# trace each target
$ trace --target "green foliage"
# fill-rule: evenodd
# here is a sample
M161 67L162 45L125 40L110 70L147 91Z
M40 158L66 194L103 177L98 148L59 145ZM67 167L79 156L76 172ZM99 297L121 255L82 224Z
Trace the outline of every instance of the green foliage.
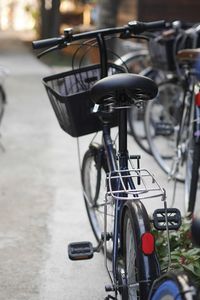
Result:
M171 262L170 269L175 270L188 272L195 282L199 285L200 281L200 248L195 247L192 242L191 231L190 232L191 224L191 218L183 218L181 228L177 231L170 232L170 240L171 258ZM167 235L166 231L161 232L153 229L153 233L155 237L156 243L156 249L161 267L162 271L168 267L168 258Z

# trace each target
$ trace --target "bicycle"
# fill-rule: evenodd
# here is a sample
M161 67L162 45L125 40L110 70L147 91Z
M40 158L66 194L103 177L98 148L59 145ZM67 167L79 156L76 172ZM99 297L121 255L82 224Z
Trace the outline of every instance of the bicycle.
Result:
M127 38L137 36L147 30L153 30L167 26L164 21L146 23L133 21L122 27L102 29L84 33L74 34L71 29L65 30L64 35L60 37L33 42L33 48L53 47L45 50L42 54L65 47L75 41L82 39L89 39L89 44L82 41L81 45L98 45L100 54L100 65L87 66L82 68L44 78L44 84L60 125L64 131L74 137L79 137L91 133L102 131L102 138L101 143L96 143L93 138L84 156L81 168L81 178L84 199L90 223L98 243L95 248L89 241L68 244L68 257L73 260L91 259L94 253L103 250L105 257L105 264L112 284L106 287L106 291L114 294L108 294L107 299L147 299L152 283L161 274L154 245L154 238L151 232L151 221L141 200L160 197L164 204L164 208L155 211L153 222L158 230L164 230L167 224L167 229L174 229L180 227L180 212L175 209L168 209L167 207L165 191L159 185L152 174L145 169L140 168L140 155L129 155L127 147L127 108L137 103L155 98L158 90L156 84L149 78L138 75L126 73L118 66L108 63L105 42L105 38L116 36ZM111 136L111 128L118 125L118 148ZM112 271L108 265L108 259L112 260ZM103 199L101 198L103 185L105 186ZM133 161L136 161L137 167L134 167Z
M194 109L194 97L198 97L198 81L195 77L193 64L195 58L188 60L189 56L184 61L184 57L181 58L181 52L187 54L188 50L183 50L189 46L193 48L197 45L199 27L196 25L185 31L181 30L174 47L178 53L174 59L173 68L176 72L176 76L169 80L160 84L160 95L155 101L148 103L145 112L145 126L148 142L153 155L161 168L168 174L169 178L175 180L174 189L173 203L175 198L176 184L177 181L185 182L185 210L193 213L197 187L199 158L198 153L198 137L194 137L196 129L197 131L199 116L197 100ZM192 145L193 135L195 142L194 150ZM178 50L177 44L181 45L182 50ZM166 93L168 87L172 94ZM191 159L193 151L196 155ZM195 167L192 172L192 165ZM193 171L193 178L190 177ZM193 159L196 163L192 163Z
M154 101L145 105L139 110L133 106L129 111L128 119L131 136L132 135L137 143L144 151L153 156L161 168L167 173L169 172L171 159L173 155L172 150L169 146L169 137L171 141L174 138L173 133L173 128L177 123L177 117L180 112L181 100L183 97L183 87L179 79L179 76L176 71L176 63L175 54L179 48L181 49L185 47L191 37L194 37L193 30L196 30L194 25L191 29L191 24L180 22L182 21L175 21L170 24L170 29L163 31L159 31L155 33L148 33L148 44L149 52L146 58L143 57L142 49L136 52L132 51L123 56L123 60L118 59L117 62L120 65L125 65L129 66L137 64L137 60L145 60L147 68L140 68L140 74L151 78L158 84L159 90L159 97ZM183 181L184 180L183 176L177 176L179 181ZM162 150L160 149L160 145L162 145Z
M178 101L173 102L177 105L169 104L167 105L169 102L168 98L162 98L162 103L158 98L158 102L148 105L146 112L145 119L148 125L151 119L153 127L155 124L155 136L152 138L152 127L150 128L146 125L146 130L149 143L155 158L166 172L168 172L168 176L175 181L174 192L175 193L177 179L181 180L185 182L185 205L186 211L194 212L196 193L198 181L199 151L199 139L197 135L199 124L199 102L194 100L198 98L198 81L193 66L194 60L193 50L184 50L180 50L177 55L177 58L182 65L182 72L183 76L182 81L182 99L179 97L180 102ZM157 144L162 140L168 142L168 159L161 154L166 150L158 150ZM163 128L161 133L157 128L157 123L160 127L160 122ZM153 109L152 105L156 106L157 110ZM174 109L169 110L172 105ZM192 59L190 59L189 55L192 55ZM194 49L194 55L197 50ZM156 110L157 115L154 114ZM165 134L163 133L165 129ZM169 150L171 146L171 151ZM179 89L178 84L177 87Z
M177 163L175 161L175 168L178 168L181 160L185 159L186 168L185 187L185 201L187 209L189 212L193 213L195 209L196 196L197 192L199 175L200 157L200 140L199 135L200 113L200 108L199 97L200 99L199 81L197 77L198 71L194 69L194 65L199 56L200 52L199 49L186 49L178 52L177 57L182 64L183 68L186 72L185 78L186 82L186 89L184 103L184 107L181 121L180 125L179 134L177 140L177 148L180 152L177 156L179 160Z
M150 51L154 68L160 70L167 74L160 81L159 87L160 91L159 97L154 102L147 104L147 111L145 111L145 125L146 133L149 145L155 159L161 168L168 174L170 170L171 159L173 158L173 146L169 146L174 142L178 124L180 120L181 111L185 88L184 83L184 79L179 66L176 54L179 50L188 48L196 48L198 39L198 33L196 32L197 24L191 28L184 30L180 27L177 31L171 30L166 34L165 32L160 36L155 39L150 39ZM164 149L160 148L160 144L165 144ZM169 138L173 142L169 143ZM164 153L168 152L168 156Z
M169 97L172 95L176 96L177 88L175 90L175 82L171 81L176 77L171 71L174 70L173 58L168 54L172 52L171 48L174 35L178 35L178 31L182 28L187 26L179 21L175 21L170 24L171 29L169 30L148 33L148 40L147 45L142 44L142 46L136 51L134 48L120 58L119 58L114 62L121 66L126 65L129 71L129 72L140 73L141 75L149 77L155 81L159 86L159 98L165 97ZM146 133L144 122L144 118L146 109L146 105L138 110L136 107L132 107L129 111L128 118L130 133L134 138L137 143L141 148L143 150L152 156L152 152L147 138ZM167 49L167 53L160 50L160 45L165 44L169 45ZM169 61L167 64L165 59L166 55Z

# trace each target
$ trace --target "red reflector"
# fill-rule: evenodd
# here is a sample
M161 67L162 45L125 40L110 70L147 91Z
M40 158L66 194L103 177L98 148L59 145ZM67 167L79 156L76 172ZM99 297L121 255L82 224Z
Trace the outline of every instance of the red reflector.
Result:
M196 106L200 106L200 92L198 92L195 96L195 102Z
M155 246L155 242L154 237L151 233L147 232L148 233L144 233L141 238L142 246L142 252L146 255L150 255L154 252Z

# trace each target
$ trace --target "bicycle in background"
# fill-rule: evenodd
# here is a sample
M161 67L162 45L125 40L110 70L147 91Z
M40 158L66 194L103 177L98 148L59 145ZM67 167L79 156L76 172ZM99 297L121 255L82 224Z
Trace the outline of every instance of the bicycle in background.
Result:
M180 21L175 21L170 23L169 24L169 28L161 31L151 32L146 33L147 40L140 43L132 43L132 51L129 46L128 52L114 62L121 66L126 66L130 72L139 73L144 76L150 77L152 79L159 85L159 99L171 99L166 106L166 114L168 109L174 106L174 98L178 99L181 89L177 84L177 77L175 73L175 68L174 55L176 50L174 44L175 37L179 35L180 31L181 31L190 24L186 24ZM144 103L144 107L140 108L133 107L129 110L128 119L130 133L141 148L150 155L154 154L148 141L144 122L145 122L146 106ZM147 125L151 127L151 123ZM183 45L179 46L183 48Z
M154 157L159 165L168 175L169 179L174 180L174 189L173 204L175 199L176 185L177 181L184 182L185 190L185 211L193 214L195 207L196 193L198 185L198 171L200 162L199 139L198 133L200 113L199 112L199 82L195 68L195 62L199 54L199 50L194 48L198 46L199 32L199 26L196 25L186 30L181 29L174 37L174 32L168 36L160 46L161 49L159 50L162 55L157 61L157 65L159 64L160 68L165 67L172 72L172 77L160 83L159 88L160 93L158 98L154 101L147 104L145 112L145 129L149 146ZM159 58L155 50L154 56ZM169 52L171 43L173 46ZM168 58L166 55L168 52Z

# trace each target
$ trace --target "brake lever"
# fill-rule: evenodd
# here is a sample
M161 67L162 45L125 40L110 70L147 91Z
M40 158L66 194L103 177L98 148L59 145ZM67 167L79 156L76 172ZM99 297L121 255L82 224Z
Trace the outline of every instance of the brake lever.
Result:
M38 54L37 57L39 59L43 56L49 53L63 48L67 47L67 44L63 44L61 45L57 45L47 49Z
M147 37L146 35L135 35L131 33L125 32L126 33L121 33L119 37L121 39L130 39L132 38L136 39L140 39L147 40L148 42L150 34L148 32L149 37L148 35Z

